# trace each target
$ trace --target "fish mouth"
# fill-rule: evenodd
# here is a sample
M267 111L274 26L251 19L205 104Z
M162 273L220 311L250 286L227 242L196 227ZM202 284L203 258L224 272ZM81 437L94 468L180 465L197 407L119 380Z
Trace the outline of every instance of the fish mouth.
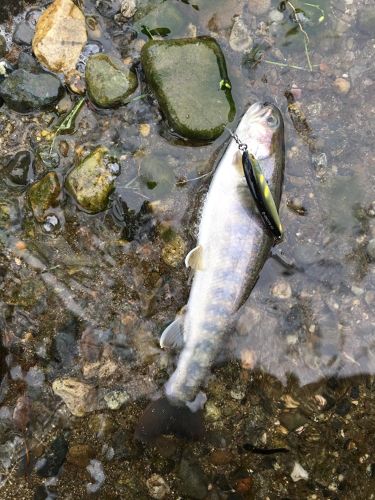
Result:
M265 118L271 113L272 113L275 107L272 103L268 102L257 102L250 106L250 107L248 111L248 118L252 121L257 121L261 119Z

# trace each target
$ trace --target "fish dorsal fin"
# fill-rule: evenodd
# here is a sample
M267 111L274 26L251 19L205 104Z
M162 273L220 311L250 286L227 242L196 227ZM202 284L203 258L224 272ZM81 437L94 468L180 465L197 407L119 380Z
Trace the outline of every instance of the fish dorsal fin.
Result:
M191 250L187 255L185 259L185 263L186 267L190 267L195 270L202 270L204 269L203 258L203 247L199 244L198 246Z
M160 347L163 348L182 349L184 343L183 330L185 313L177 316L175 320L164 330L160 338Z

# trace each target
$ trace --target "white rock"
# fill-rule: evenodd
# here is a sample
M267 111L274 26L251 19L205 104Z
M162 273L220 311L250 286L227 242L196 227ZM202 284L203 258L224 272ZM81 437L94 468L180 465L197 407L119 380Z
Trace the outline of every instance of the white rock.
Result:
M130 18L133 17L137 10L136 1L137 0L123 0L121 4L121 12L122 16L126 18Z
M153 474L146 482L149 494L153 499L160 500L164 499L170 492L170 488L165 481L160 475Z
M96 493L104 482L105 480L105 476L104 472L103 467L100 461L93 459L90 463L86 468L96 483L87 483L86 488L88 493Z
M240 16L236 16L231 32L229 40L229 43L232 49L238 52L243 52L250 49L252 47L253 43L249 30L242 17Z
M291 474L291 477L294 482L297 482L302 479L306 481L309 477L309 475L307 471L297 462L295 462L293 470Z

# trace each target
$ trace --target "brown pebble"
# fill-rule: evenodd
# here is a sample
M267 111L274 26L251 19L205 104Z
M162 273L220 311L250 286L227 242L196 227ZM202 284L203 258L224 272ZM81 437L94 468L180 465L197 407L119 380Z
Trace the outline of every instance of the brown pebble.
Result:
M245 477L247 478L242 478L236 481L235 485L235 489L237 493L244 494L248 493L251 491L253 484L253 478L251 477Z
M25 250L26 248L26 243L20 240L16 242L15 246L17 250Z
M64 157L67 157L69 152L69 145L67 141L61 141L59 144L59 150L60 154Z
M68 462L79 467L86 467L89 463L91 459L95 457L95 452L91 446L83 444L79 444L69 448L69 451L67 457L67 462Z
M227 450L216 450L211 453L210 458L210 462L214 465L218 466L222 465L226 465L232 462L233 460L233 456L231 452Z
M333 84L336 91L341 94L346 95L350 90L350 83L347 79L343 78L336 78L336 79Z

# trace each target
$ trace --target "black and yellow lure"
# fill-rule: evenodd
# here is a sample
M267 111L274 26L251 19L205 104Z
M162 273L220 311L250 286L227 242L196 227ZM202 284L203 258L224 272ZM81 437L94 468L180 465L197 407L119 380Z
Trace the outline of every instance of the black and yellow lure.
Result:
M260 215L267 228L276 240L281 240L283 236L283 229L275 202L259 163L253 154L248 151L247 145L241 142L237 136L231 132L232 137L235 139L242 154L242 163L246 180Z

